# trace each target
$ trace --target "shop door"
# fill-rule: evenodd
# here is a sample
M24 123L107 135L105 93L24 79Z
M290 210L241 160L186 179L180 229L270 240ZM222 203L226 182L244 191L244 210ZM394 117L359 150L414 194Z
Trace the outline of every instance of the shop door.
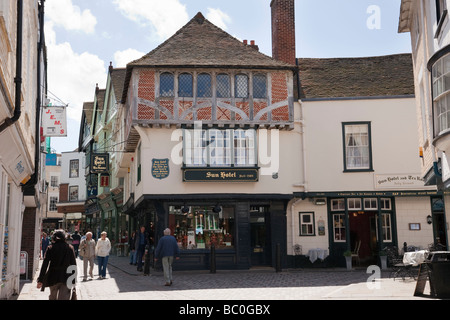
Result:
M252 266L263 266L270 265L270 248L269 235L267 225L268 218L266 214L265 210L252 210L250 213L251 242L251 260Z
M440 244L445 247L447 247L447 230L445 217L444 212L445 211L444 202L441 198L432 198L432 218L434 237L434 244Z
M374 252L376 248L376 231L374 227L374 223L376 218L375 212L367 211L360 211L356 212L349 212L350 226L350 237L351 249L353 252L358 245L359 247L359 255L361 265L372 264L374 257Z

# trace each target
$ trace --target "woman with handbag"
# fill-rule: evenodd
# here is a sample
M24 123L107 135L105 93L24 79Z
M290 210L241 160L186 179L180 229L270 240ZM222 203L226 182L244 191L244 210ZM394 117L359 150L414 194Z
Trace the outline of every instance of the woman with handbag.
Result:
M81 241L79 249L79 254L83 259L83 281L87 281L87 275L88 263L89 265L89 275L92 280L93 278L93 273L95 254L96 243L94 239L92 237L92 232L87 232L86 234L86 238L82 240Z
M73 246L66 243L66 235L64 230L56 230L52 237L52 244L47 249L45 256L37 282L37 288L44 292L45 287L49 287L50 291L49 300L70 300L71 296L71 290L74 285L73 280L69 280L69 278L73 277L73 270L76 276L76 260Z

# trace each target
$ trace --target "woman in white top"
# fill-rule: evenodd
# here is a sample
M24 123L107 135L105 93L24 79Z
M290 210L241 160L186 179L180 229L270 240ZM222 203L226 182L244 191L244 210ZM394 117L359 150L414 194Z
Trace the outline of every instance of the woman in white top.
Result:
M109 255L111 249L111 245L110 241L107 237L106 238L107 234L104 230L101 234L101 238L97 241L96 248L96 253L98 260L99 275L99 279L105 279L106 277L106 269L108 261Z

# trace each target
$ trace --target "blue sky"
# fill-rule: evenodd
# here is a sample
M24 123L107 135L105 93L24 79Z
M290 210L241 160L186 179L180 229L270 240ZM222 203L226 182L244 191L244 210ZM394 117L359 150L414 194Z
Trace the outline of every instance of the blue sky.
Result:
M129 62L152 50L164 41L191 19L198 12L202 12L209 20L240 40L255 40L262 52L271 56L271 19L270 0L75 0L46 0L46 39L48 48L49 80L49 90L53 105L68 104L68 138L52 138L52 147L58 152L71 151L77 148L82 102L93 101L96 82L102 89L105 85L107 68L112 60L114 67L123 67ZM400 0L296 0L296 29L297 57L312 57L316 58L339 57L375 56L411 52L410 34L397 34L400 6Z

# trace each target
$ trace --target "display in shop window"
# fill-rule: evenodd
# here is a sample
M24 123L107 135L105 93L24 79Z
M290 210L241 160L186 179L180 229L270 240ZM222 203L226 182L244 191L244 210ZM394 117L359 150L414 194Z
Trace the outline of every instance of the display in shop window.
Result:
M217 211L217 207L189 206L191 207L174 206L170 206L169 213L169 224L177 240L179 247L186 250L201 249L210 249L213 244L216 249L229 249L234 248L233 238L234 230L234 208L230 207L222 207Z

